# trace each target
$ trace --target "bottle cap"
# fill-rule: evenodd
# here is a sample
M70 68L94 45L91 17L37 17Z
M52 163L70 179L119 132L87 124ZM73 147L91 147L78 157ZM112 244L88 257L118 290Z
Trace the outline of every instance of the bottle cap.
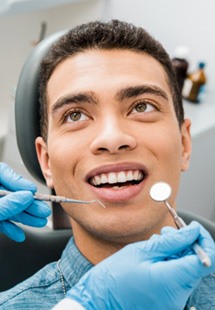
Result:
M174 53L174 57L180 59L187 59L189 55L190 51L190 49L188 47L184 46L179 46L177 47L176 48Z
M198 65L200 69L203 69L205 66L205 62L199 62L199 65Z

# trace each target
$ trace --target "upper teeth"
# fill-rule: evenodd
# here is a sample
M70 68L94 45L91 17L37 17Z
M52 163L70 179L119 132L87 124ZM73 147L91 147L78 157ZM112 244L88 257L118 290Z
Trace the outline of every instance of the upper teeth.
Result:
M143 172L138 170L133 170L135 171L130 170L128 171L113 172L107 173L103 173L99 175L97 175L91 178L90 183L95 186L97 186L101 184L106 184L106 183L110 184L119 183L124 183L124 182L136 180L137 181L142 179L143 177Z

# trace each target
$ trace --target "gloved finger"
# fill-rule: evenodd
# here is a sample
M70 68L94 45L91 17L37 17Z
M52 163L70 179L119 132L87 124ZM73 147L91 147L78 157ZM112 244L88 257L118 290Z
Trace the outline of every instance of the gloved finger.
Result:
M26 212L34 216L43 218L51 215L51 210L50 206L46 203L42 201L37 200L33 200L35 201L26 209Z
M160 235L158 234L153 234L150 238L151 241L156 240L160 238Z
M13 223L12 223L9 221L3 221L1 222L0 223L0 231L6 235L11 239L17 242L23 242L25 239L25 235L22 229Z
M215 243L212 237L206 229L200 224L199 223L200 229L200 234L198 239L197 242L203 249L207 254L211 260L212 267L213 265L215 271ZM198 222L193 222L194 224Z
M193 253L193 251L191 247L187 247L187 248L172 255L167 258L167 260L170 260L178 258L189 254ZM173 233L179 228L169 227L171 226L166 226L161 229L161 235L169 233Z
M10 219L11 217L20 213L31 205L34 200L33 195L30 191L20 191L8 195L1 198L0 201L0 221Z
M32 182L23 178L23 177L17 174L5 163L0 163L0 184L4 186L7 190L13 191L24 190L28 190L34 193L37 189L35 184Z
M25 212L23 212L19 214L10 218L11 221L22 223L22 224L34 227L42 227L46 226L47 222L47 218L36 217L29 214Z
M143 249L144 252L147 256L148 257L152 256L153 257L157 256L158 259L165 259L182 251L189 247L198 239L200 231L200 227L198 223L194 223L175 231L161 235L155 239L146 241L143 243L139 242L139 247Z
M162 228L160 234L162 235L168 233L172 233L178 229L173 227L167 226L166 226Z
M209 253L215 251L214 244L214 242L210 234L209 233L202 225L195 221L192 222L195 223L191 225L198 225L200 229L200 233L198 238L199 239L195 241L207 252L209 249ZM193 253L193 251L192 247L188 247L188 248L177 254L175 257L178 257L185 256L185 255ZM172 227L165 227L161 230L161 234L170 233L174 231L176 229ZM210 249L211 245L212 247L212 251ZM173 257L172 255L171 260Z
M178 278L177 279L177 285L186 285L186 283L191 283L195 284L195 280L197 284L204 277L212 273L215 269L215 265L213 264L209 267L205 267L199 259L195 253L192 253L194 254L184 256L176 260L168 261L168 267L174 266L174 268L172 268L172 277Z
M210 234L202 225L195 221L191 222L193 223L197 223L200 227L200 234L198 240L198 242L201 246L206 247L207 247L208 242L211 247L211 242L212 240L214 244L214 242L212 236Z

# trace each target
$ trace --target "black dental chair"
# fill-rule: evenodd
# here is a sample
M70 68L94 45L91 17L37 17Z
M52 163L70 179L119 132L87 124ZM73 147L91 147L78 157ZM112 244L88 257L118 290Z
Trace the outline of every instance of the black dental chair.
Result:
M25 229L26 239L23 243L18 243L10 239L4 235L0 233L0 279L0 292L8 289L23 281L32 275L37 271L50 262L57 261L60 257L64 248L72 234L71 229L52 230L44 229Z
M72 233L67 217L61 207L53 205L53 210L54 230L42 229L26 229L26 241L22 243L17 243L11 240L2 234L0 234L0 291L7 290L35 273L35 272L48 263L59 259L63 249L68 241ZM64 33L64 31L53 35L41 42L34 50L25 63L18 82L15 103L15 108L16 130L18 147L23 161L27 169L33 177L44 184L44 179L38 162L34 142L36 137L40 135L39 126L38 79L40 63L46 54L51 45ZM188 225L192 220L196 220L203 224L215 240L215 227L214 223L182 210L178 212Z

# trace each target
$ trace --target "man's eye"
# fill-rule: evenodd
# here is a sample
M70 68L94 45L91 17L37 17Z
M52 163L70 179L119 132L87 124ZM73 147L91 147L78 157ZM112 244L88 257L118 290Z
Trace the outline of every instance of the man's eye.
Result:
M65 115L65 121L70 122L74 122L87 120L88 118L88 116L82 112L80 111L72 111L74 112L70 112Z
M136 113L151 112L155 110L155 109L154 105L151 104L147 102L140 102L136 104L133 109L133 112Z

